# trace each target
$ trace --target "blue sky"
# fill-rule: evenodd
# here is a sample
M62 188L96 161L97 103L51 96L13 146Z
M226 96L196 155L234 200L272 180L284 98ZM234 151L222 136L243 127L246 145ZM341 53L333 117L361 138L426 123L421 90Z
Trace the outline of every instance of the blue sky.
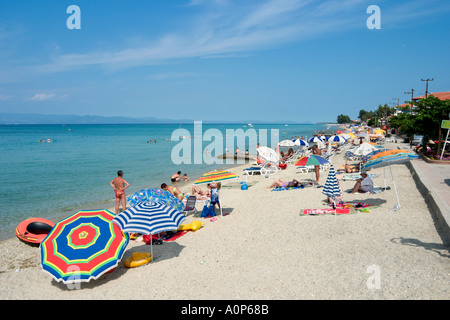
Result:
M111 1L93 0L28 0L20 1L6 0L0 2L0 112L142 117L151 116L160 118L206 120L246 120L315 122L336 120L338 114L346 114L355 119L361 109L374 110L380 104L395 102L398 97L401 104L411 96L405 93L415 88L417 95L424 94L426 84L420 79L435 78L429 85L429 92L450 91L450 1L443 0L411 1L319 0L117 0ZM370 30L365 23L370 16L366 11L370 5L378 5L381 13L381 29ZM66 21L72 15L65 12L70 5L77 5L81 10L81 29L67 29Z

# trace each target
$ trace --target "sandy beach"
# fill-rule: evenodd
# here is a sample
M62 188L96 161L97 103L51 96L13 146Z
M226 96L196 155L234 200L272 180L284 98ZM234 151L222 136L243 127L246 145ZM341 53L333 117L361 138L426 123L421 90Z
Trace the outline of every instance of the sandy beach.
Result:
M129 269L124 267L123 261L136 251L149 252L151 247L142 242L131 241L120 264L114 271L88 283L82 283L80 290L72 290L62 283L58 283L41 270L39 248L29 246L14 237L0 243L0 299L226 299L230 300L249 299L450 299L449 277L450 273L449 250L444 246L432 216L406 165L400 164L392 167L402 208L397 211L391 211L396 199L390 174L386 178L391 189L377 194L344 194L344 200L371 204L370 213L357 212L353 214L309 216L300 215L300 209L325 208L322 187L280 191L272 191L268 187L277 178L303 180L312 178L312 173L298 173L293 164L268 178L259 175L247 177L250 187L247 191L240 190L238 182L225 184L220 193L224 213L230 213L213 221L189 215L187 221L201 220L205 227L195 232L189 232L175 241L153 246L154 262L141 267ZM375 186L384 186L383 168L370 170L377 175L373 180ZM344 153L336 155L332 161L336 169L345 163ZM354 186L354 181L341 181L342 189L347 190ZM232 171L239 174L250 165L238 165ZM321 173L320 184L325 184L328 171ZM397 148L400 144L386 143L385 148ZM192 183L182 187L182 191L189 193ZM378 275L379 285L374 287L373 277ZM199 203L196 208L201 211L203 204Z

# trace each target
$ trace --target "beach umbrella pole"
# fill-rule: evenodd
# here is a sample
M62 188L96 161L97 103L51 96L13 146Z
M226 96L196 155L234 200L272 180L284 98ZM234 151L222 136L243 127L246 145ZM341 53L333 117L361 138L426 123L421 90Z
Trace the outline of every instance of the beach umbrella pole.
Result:
M401 208L401 207L397 191L395 180L393 176L393 175L390 163L389 162L389 167L391 175L391 177L393 182L395 193L396 194L397 204L395 204L391 211L395 211Z

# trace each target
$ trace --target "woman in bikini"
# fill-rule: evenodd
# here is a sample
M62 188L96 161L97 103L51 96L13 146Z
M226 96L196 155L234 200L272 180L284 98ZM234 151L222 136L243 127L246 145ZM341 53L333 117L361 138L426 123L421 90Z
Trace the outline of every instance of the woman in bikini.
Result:
M171 186L168 186L168 185L164 183L161 185L161 189L168 191L176 197L181 201L183 200L185 196L184 193L183 193L175 187Z
M291 181L287 182L280 178L281 179L276 180L269 188L279 187L284 188L294 187L298 187L302 184L300 182L294 179Z

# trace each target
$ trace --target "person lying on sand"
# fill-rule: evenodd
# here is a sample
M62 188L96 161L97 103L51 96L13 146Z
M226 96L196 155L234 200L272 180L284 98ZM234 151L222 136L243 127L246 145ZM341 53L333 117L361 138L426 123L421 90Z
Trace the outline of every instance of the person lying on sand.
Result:
M269 187L268 188L280 187L285 188L294 187L298 187L302 184L300 182L294 179L291 181L287 182L280 178L280 179L277 180Z
M195 185L193 185L192 188L192 195L196 196L198 200L206 200L208 197L209 193L202 190L199 186Z
M359 165L353 165L351 166L349 165L347 159L345 162L345 167L344 165L345 171L346 173L350 173L359 172Z

